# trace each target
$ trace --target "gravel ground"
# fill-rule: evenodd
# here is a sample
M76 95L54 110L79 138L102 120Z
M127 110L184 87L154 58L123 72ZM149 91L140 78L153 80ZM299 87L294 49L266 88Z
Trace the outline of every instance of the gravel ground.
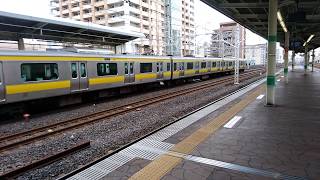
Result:
M104 155L110 151L120 147L161 126L173 121L177 118L210 102L222 95L228 93L237 89L241 86L260 78L256 77L255 79L249 80L237 86L223 86L207 89L200 92L186 95L140 109L139 111L135 111L122 115L95 123L76 130L55 136L49 138L23 147L23 148L0 154L0 162L2 165L0 169L2 173L11 169L29 162L31 157L35 160L43 157L60 151L67 147L83 141L91 140L91 147L57 162L43 168L31 171L18 177L18 179L54 179L77 168L81 165L85 164ZM48 122L65 120L69 118L86 114L101 110L110 107L134 101L142 97L153 96L160 93L158 91L145 94L103 103L93 106L83 107L66 112L54 114L31 120L28 124L21 125L21 122L4 125L1 130L11 131L7 129L18 128L15 130L34 127ZM161 90L161 92L173 91L173 89ZM183 86L177 88L183 89Z
M174 87L170 88L163 88L149 92L138 94L128 94L117 97L101 100L103 101L87 104L77 105L48 112L43 112L43 114L39 114L33 115L31 113L31 118L27 122L22 119L18 120L12 120L12 122L9 120L6 121L6 124L0 124L0 137L32 129L37 127L41 127L45 124L51 124L63 121L85 115L122 105L137 101L142 99L156 96L174 91L181 90L188 88L195 85L200 85L204 83L207 83L211 81L215 81L215 79L210 79L210 80L194 83L189 83Z

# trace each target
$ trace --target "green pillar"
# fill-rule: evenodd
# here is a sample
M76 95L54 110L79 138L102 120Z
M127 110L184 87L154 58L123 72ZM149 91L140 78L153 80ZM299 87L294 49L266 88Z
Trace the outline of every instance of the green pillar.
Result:
M266 104L271 106L275 104L275 83L276 79L275 75L276 65L276 51L277 31L277 18L278 0L269 0L269 5L268 26L268 56L267 71L267 75Z

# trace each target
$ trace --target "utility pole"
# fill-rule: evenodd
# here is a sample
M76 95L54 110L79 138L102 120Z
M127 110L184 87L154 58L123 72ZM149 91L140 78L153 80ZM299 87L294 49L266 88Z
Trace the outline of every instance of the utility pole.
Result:
M236 38L235 47L235 69L234 67L235 71L234 73L235 75L234 80L234 84L239 84L239 61L240 55L239 57L240 43L240 32L239 25L238 23L236 29L236 33L235 37Z

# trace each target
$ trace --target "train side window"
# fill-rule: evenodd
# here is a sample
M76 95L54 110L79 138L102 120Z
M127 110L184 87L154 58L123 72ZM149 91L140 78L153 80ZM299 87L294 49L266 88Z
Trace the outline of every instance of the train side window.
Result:
M81 63L80 66L80 71L81 77L87 77L86 66L86 64L85 63Z
M180 64L180 70L184 70L184 63L182 61Z
M167 63L167 71L168 71L172 70L170 68L170 63Z
M130 74L134 74L134 68L133 63L130 63Z
M233 64L233 62L229 62L229 66L232 66Z
M199 69L199 62L196 62L195 64L195 68L198 69Z
M140 73L147 73L152 72L152 63L140 63Z
M187 69L193 69L193 62L188 62L187 65Z
M98 63L97 66L97 72L98 76L114 75L117 75L118 73L117 68L117 64L115 63Z
M173 66L174 66L173 69L175 72L177 69L177 63L174 63Z
M77 72L77 64L75 63L71 63L71 68L72 78L77 78L78 77Z
M125 63L124 66L125 70L125 74L129 74L129 72L128 63Z
M204 68L206 68L206 62L201 62L201 66L202 70Z
M160 62L160 71L163 72L163 62Z
M26 82L29 81L35 81L50 80L54 80L58 79L59 74L58 71L58 65L55 63L26 63L21 65L21 76L22 80Z
M212 67L216 67L217 63L216 65L216 62L212 62Z

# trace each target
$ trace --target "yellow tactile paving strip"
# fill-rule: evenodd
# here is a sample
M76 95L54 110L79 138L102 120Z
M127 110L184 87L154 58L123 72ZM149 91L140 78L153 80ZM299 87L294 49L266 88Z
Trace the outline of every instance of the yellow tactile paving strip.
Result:
M196 131L185 139L174 146L170 151L179 153L188 154L192 152L199 144L205 140L212 134L216 131L229 120L242 110L248 105L255 100L257 96L264 92L266 86L262 85L256 89L256 90L239 102L226 111L221 114L212 120L204 126ZM169 172L180 163L183 159L183 157L171 156L169 151L168 153L161 156L155 160L139 171L130 178L132 180L140 180L144 179L153 180L160 179Z

